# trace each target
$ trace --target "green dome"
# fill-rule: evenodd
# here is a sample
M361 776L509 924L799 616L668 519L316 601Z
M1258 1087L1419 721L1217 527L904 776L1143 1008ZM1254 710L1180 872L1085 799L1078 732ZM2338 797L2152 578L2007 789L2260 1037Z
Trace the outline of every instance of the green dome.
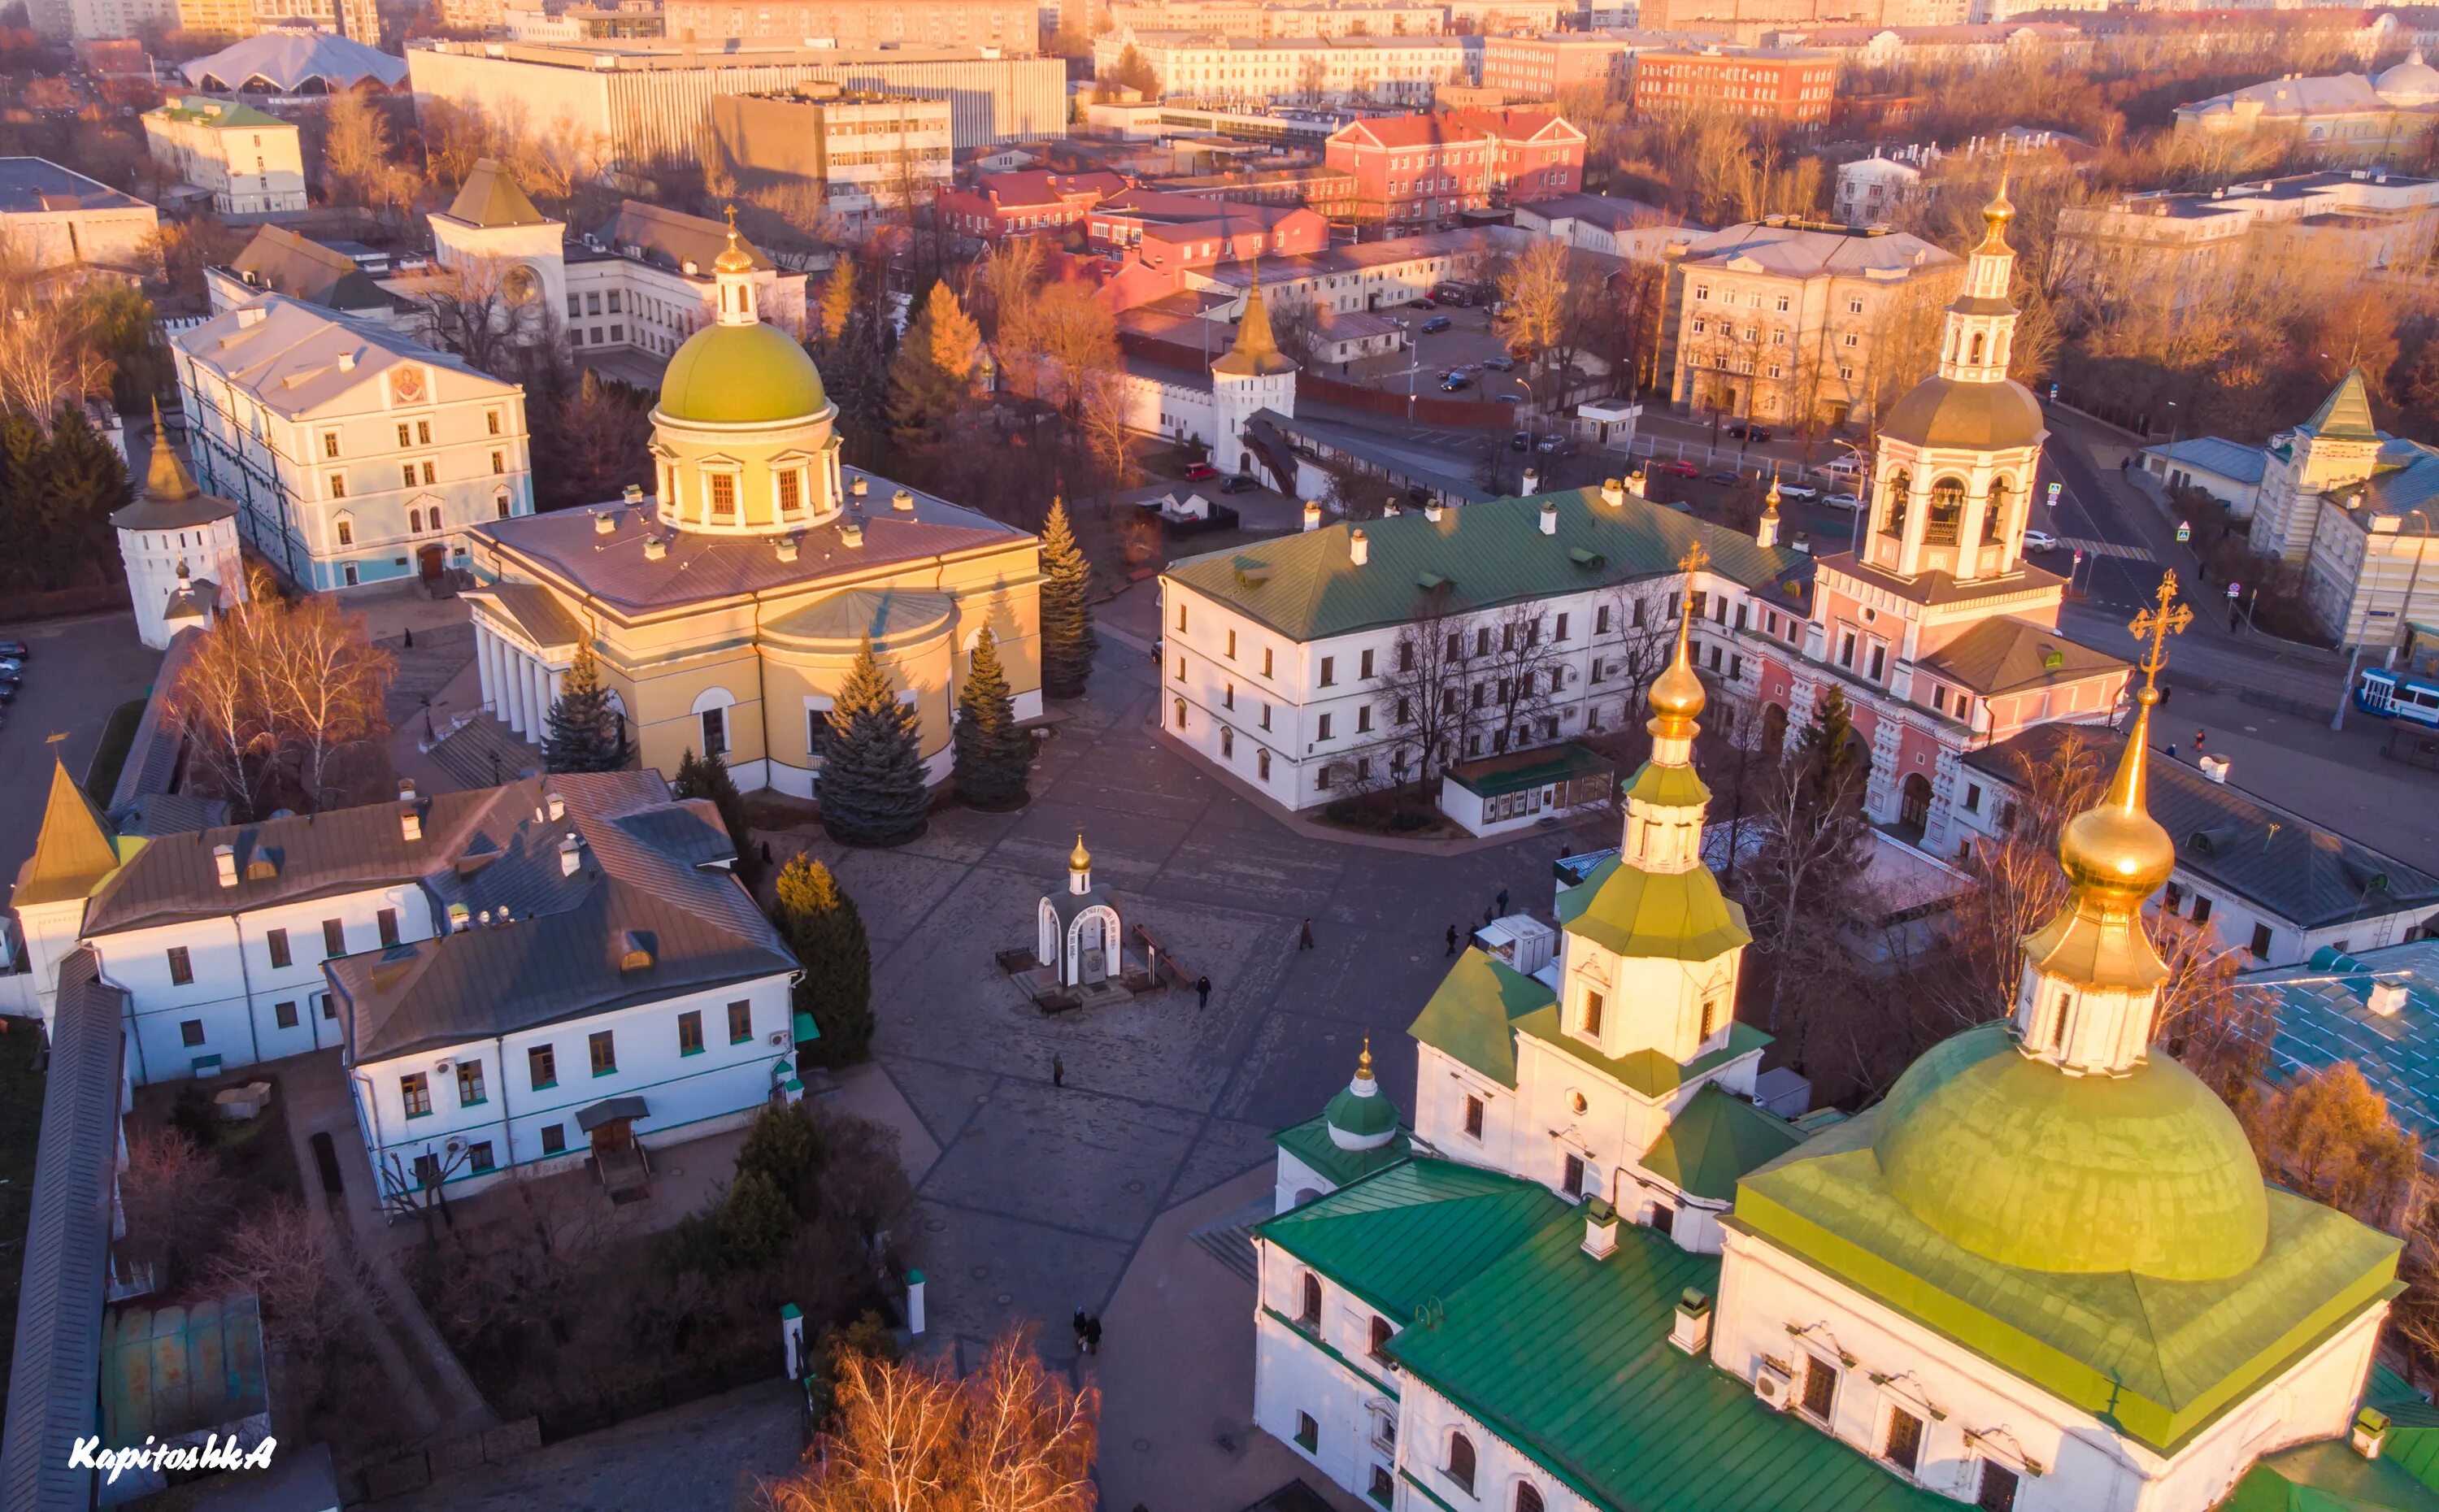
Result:
M1967 1252L2008 1265L2053 1273L2128 1272L2180 1282L2225 1279L2252 1268L2267 1242L2268 1199L2255 1158L2235 1117L2216 1094L2173 1058L2157 1055L2125 1076L2074 1076L2019 1053L2003 1023L1968 1030L1937 1045L1909 1068L1879 1111L1873 1147L1890 1194L1919 1219Z
M672 357L663 377L659 405L660 414L675 421L725 425L773 423L811 418L828 407L825 388L815 364L801 345L775 327L758 322L751 325L711 325L690 336Z
M1398 1130L1400 1118L1398 1109L1386 1094L1376 1090L1371 1095L1362 1095L1350 1088L1338 1093L1326 1107L1325 1121L1335 1135L1345 1135L1357 1143L1351 1147L1340 1139L1343 1147L1357 1147L1384 1142Z

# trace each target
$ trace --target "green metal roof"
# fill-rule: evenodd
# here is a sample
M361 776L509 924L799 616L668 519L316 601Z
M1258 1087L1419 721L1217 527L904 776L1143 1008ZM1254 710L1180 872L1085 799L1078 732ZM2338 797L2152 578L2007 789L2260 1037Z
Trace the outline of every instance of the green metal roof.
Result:
M1732 1023L1726 1046L1682 1064L1656 1050L1636 1051L1621 1058L1607 1057L1590 1044L1562 1031L1555 1004L1518 1021L1517 1033L1529 1035L1589 1064L1642 1096L1655 1100L1666 1097L1688 1081L1697 1080L1733 1059L1757 1051L1772 1042L1772 1037L1742 1022Z
M1447 769L1446 775L1482 797L1495 796L1582 776L1595 776L1612 774L1616 768L1607 758L1571 742L1555 747L1522 751L1470 761Z
M2312 416L2299 430L2323 438L2368 441L2380 438L2370 407L2366 382L2359 368L2350 369Z
M1447 612L1466 612L1675 574L1687 547L1700 540L1712 559L1709 570L1783 604L1798 600L1781 585L1808 578L1811 559L1790 549L1760 547L1750 535L1709 525L1630 495L1620 507L1601 505L1596 488L1526 497L1501 498L1444 511L1437 522L1415 511L1361 523L1368 543L1368 561L1360 566L1351 560L1347 522L1175 562L1166 576L1300 641L1407 623L1428 593L1424 578L1447 584L1430 598ZM1542 503L1556 505L1556 534L1541 534Z
M2430 1051L2439 1031L2439 941L2421 940L2333 957L2316 954L2313 964L2247 972L2241 982L2274 995L2275 1028L2269 1050L2270 1075L2280 1080L2343 1061L2355 1062L2369 1084L2388 1100L2391 1114L2429 1150L2439 1148L2439 1061ZM2368 998L2379 984L2405 987L2405 997L2391 1015L2372 1012Z
M1871 1146L1886 1105L1829 1129L1742 1181L1727 1225L1773 1243L2087 1412L2111 1412L2130 1437L2169 1453L2252 1388L2399 1288L2394 1279L2398 1242L2332 1210L2274 1188L2268 1193L2268 1242L2257 1264L2233 1278L2201 1282L2166 1281L2122 1272L2080 1274L2036 1272L1986 1259L1960 1247L1917 1218L1890 1192Z
M201 96L188 96L157 108L156 113L169 119L179 121L203 121L223 129L291 128L291 123L241 102Z
M1561 892L1557 902L1559 920L1565 932L1584 936L1620 955L1700 961L1713 959L1751 941L1741 906L1724 898L1713 874L1702 864L1676 873L1648 872L1627 864L1614 856L1595 870L1581 886Z
M2290 1449L2263 1458L2248 1472L2217 1512L2439 1512L2439 1480L2433 1480L2433 1458L2439 1458L2439 1429L2392 1429L2377 1460L2365 1460L2343 1440L2328 1440Z
M1435 1159L1412 1159L1259 1225L1255 1234L1321 1271L1401 1325L1414 1320L1424 1304L1444 1297L1548 1219L1548 1207L1558 1202L1545 1188L1497 1172Z
M1478 947L1469 947L1458 959L1407 1031L1412 1037L1443 1052L1506 1087L1516 1086L1514 1026L1518 1020L1555 1004L1551 990L1537 979L1515 970Z
M1362 1095L1350 1087L1334 1095L1325 1109L1324 1118L1327 1125L1352 1136L1362 1137L1377 1136L1398 1129L1400 1123L1399 1112L1395 1103L1376 1085L1371 1095Z
M1689 1196L1724 1201L1733 1198L1739 1178L1785 1153L1803 1141L1805 1132L1744 1098L1731 1095L1714 1084L1705 1086L1691 1098L1639 1164Z
M1954 1504L1910 1485L1829 1435L1756 1402L1748 1384L1672 1347L1668 1336L1678 1297L1689 1287L1717 1294L1718 1259L1686 1252L1650 1230L1622 1227L1616 1252L1600 1261L1582 1253L1582 1215L1542 1188L1504 1176L1492 1179L1521 1188L1533 1218L1522 1235L1440 1296L1440 1306L1391 1341L1389 1351L1410 1371L1596 1505L1655 1512L1929 1512ZM1312 1205L1318 1211L1343 1201L1344 1193Z
M1349 1149L1340 1147L1329 1137L1326 1113L1273 1133L1273 1143L1295 1156L1336 1187L1344 1187L1411 1157L1411 1137L1402 1131L1386 1144L1370 1149Z

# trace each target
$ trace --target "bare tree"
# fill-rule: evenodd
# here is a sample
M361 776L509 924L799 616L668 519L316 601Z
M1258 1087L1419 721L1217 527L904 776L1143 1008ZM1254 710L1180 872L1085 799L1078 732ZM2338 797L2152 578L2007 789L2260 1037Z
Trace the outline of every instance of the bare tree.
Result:
M380 106L359 91L344 90L329 96L323 114L321 153L326 196L332 204L362 206L385 222L401 217L423 188L422 175L397 148L388 120Z
M259 1208L240 1220L230 1233L213 1267L214 1279L222 1286L252 1291L260 1301L266 1333L273 1342L292 1356L327 1362L355 1333L357 1308L369 1307L373 1290L369 1270L328 1223L318 1221L299 1201L289 1198Z
M1453 591L1445 585L1419 593L1406 623L1398 631L1374 699L1389 736L1388 769L1399 782L1411 780L1427 794L1433 777L1459 756L1479 719L1471 703L1471 656L1467 614L1453 603Z
M524 262L511 258L471 256L446 266L437 266L416 285L416 295L426 305L435 341L483 372L513 381L519 377L525 351L540 342L555 344L557 324L541 282Z
M109 393L115 369L92 320L94 304L76 295L72 279L40 269L30 252L9 238L0 236L0 409L20 408L45 428L60 407Z
M1525 602L1475 620L1472 626L1472 703L1488 726L1493 751L1504 752L1557 738L1557 719L1549 712L1558 699L1569 658L1539 604Z
M155 1266L154 1282L163 1291L174 1291L205 1262L234 1209L235 1185L221 1174L217 1162L182 1129L169 1127L138 1130L129 1138L125 1163L120 1171L118 1194L130 1251Z
M1745 873L1744 888L1756 951L1772 962L1771 989L1763 1027L1775 1033L1793 981L1839 949L1836 938L1846 920L1845 893L1862 864L1870 828L1860 810L1868 769L1850 743L1851 732L1843 697L1832 687L1803 735L1758 788L1754 813L1767 837Z

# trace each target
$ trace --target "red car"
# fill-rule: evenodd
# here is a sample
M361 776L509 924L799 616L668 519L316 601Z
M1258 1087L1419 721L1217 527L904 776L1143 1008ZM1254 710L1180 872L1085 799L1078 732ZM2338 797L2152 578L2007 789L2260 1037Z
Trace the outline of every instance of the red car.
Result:
M1219 471L1208 462L1197 462L1189 465L1184 470L1183 476L1186 481L1201 481L1215 478L1220 475Z
M1691 462L1681 459L1655 459L1648 464L1647 470L1647 473L1672 475L1686 478L1693 478L1700 476L1700 469Z

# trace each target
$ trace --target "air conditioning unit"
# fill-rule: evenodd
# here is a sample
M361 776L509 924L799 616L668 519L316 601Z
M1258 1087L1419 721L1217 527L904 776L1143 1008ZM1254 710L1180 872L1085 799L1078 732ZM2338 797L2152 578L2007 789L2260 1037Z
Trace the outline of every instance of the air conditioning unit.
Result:
M769 1041L774 1047L785 1046L789 1041L790 1036L787 1030L774 1030L769 1037Z
M1792 1395L1792 1379L1790 1373L1776 1361L1765 1360L1757 1368L1754 1379L1754 1392L1757 1398L1771 1410L1783 1412L1789 1407Z

